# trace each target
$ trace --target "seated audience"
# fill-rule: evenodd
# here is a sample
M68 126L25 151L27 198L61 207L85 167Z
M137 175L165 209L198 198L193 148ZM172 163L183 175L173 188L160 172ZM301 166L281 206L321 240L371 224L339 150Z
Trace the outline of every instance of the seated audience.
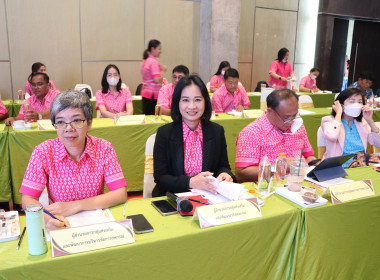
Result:
M117 118L120 116L129 115L133 115L133 106L131 92L125 88L121 88L122 82L120 75L120 72L117 66L110 63L105 69L102 78L101 82L102 88L96 92L96 109L100 111L101 114L100 117L113 118L111 119Z
M17 117L10 117L5 120L6 125L12 125L15 120L25 120L25 122L32 122L36 121L40 119L49 119L50 113L50 107L51 103L57 94L59 94L59 91L51 89L49 83L49 76L44 73L37 72L30 75L30 83L33 90L33 95L28 99L24 101L20 109L19 113Z
M189 75L189 70L186 66L182 65L178 65L173 69L172 74L172 83L163 86L160 90L158 96L157 104L161 104L161 114L170 116L171 112L171 108L173 92L175 87L180 79L184 77Z
M7 108L5 107L1 100L0 101L0 121L6 120L5 119L9 116Z
M216 188L210 183L212 179L206 177L211 176L217 177L221 181L233 181L233 175L230 169L227 153L227 147L223 127L209 120L212 112L210 98L206 87L200 78L196 76L189 76L181 79L178 83L174 90L172 104L171 114L173 122L158 128L153 152L154 164L154 177L156 185L152 193L153 197L165 195L166 191L175 193L188 191L193 188L206 190L216 193Z
M230 112L233 110L240 112L247 108L251 103L243 86L238 85L239 79L239 74L237 70L232 67L225 72L224 77L224 86L220 87L212 96L212 104L213 110L217 113Z
M358 80L349 86L347 87L350 88L355 88L360 90L364 96L366 100L370 98L373 94L373 90L371 88L373 81L373 77L371 73L367 72L362 72L364 73L359 74Z
M316 67L315 67L311 69L309 74L301 79L299 87L300 92L310 92L312 93L320 91L316 84L316 79L319 75L320 73L320 69Z
M359 89L349 88L340 93L332 106L332 111L331 116L322 117L321 126L322 130L326 139L326 151L323 158L327 158L332 157L350 154L366 150L368 142L375 147L380 147L380 129L374 122L372 109L365 105L365 101L364 97ZM352 160L351 158L350 160L343 164L343 167L347 167Z
M31 75L38 72L47 74L46 70L46 66L42 63L41 62L37 62L32 65L32 72L29 77L27 82L26 82L24 91L25 93L29 93L29 95L34 95L32 87L30 83ZM56 88L52 80L49 80L50 89L55 90Z
M224 74L230 67L230 63L227 61L222 61L219 66L218 70L217 71L212 77L210 81L210 92L212 92L212 93L219 89L224 83Z
M261 116L242 130L237 139L236 146L236 159L235 163L236 177L238 182L249 182L256 181L258 177L259 164L262 158L266 155L273 165L280 152L285 154L288 162L294 158L299 157L301 149L303 149L303 155L308 163L315 159L314 152L309 142L305 128L302 123L302 119L298 112L298 97L296 93L288 89L274 90L267 98L267 111Z
M51 230L70 226L65 217L86 210L101 209L109 207L125 202L127 197L126 183L114 149L110 142L87 134L92 124L92 105L88 97L84 92L69 90L57 95L51 105L51 113L50 118L57 131L58 138L50 139L35 147L28 164L20 190L22 194L22 205L24 209L27 205L38 202L39 198L46 186L50 204L46 209L64 222L61 222L45 214L44 217L47 228ZM104 194L104 182L110 191Z

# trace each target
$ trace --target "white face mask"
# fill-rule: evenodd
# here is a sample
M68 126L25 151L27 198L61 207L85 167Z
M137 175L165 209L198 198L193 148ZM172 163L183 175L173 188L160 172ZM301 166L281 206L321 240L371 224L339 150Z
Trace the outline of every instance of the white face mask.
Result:
M358 103L354 103L349 105L344 106L344 113L347 115L355 118L359 116L362 110L362 104Z
M295 134L302 125L303 124L303 120L300 116L299 118L296 118L293 123L291 127L291 133L294 134Z
M281 61L284 63L286 63L286 60L284 59Z
M222 69L221 74L224 75L225 73L224 69L223 71Z
M317 79L316 78L316 76L314 75L310 75L310 78L313 80Z
M107 81L110 86L116 86L118 84L119 80L119 78L111 77L113 78L107 78Z

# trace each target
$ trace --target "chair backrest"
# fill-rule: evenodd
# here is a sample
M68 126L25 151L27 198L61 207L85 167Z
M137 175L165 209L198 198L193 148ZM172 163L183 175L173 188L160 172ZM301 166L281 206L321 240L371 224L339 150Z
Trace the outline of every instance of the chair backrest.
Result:
M80 91L85 91L83 90L87 88L90 91L91 97L89 96L90 98L94 98L93 92L90 85L86 84L76 84L75 88L73 89Z
M262 93L261 91L260 102L260 109L265 110L267 109L267 104L266 100L268 96L274 89L272 88L265 88Z
M210 83L209 81L206 85L207 90L210 91Z
M152 196L152 192L155 186L155 184L153 174L153 151L155 140L156 134L152 134L148 139L146 143L145 152L145 164L144 175L143 194L143 198L151 198Z
M136 95L141 95L141 91L142 87L143 84L141 82L141 85L140 83L136 89L135 95L138 96Z
M124 83L122 83L121 86L121 88L128 89L130 88Z
M334 99L335 101L336 99L339 94L340 93L336 93Z
M323 132L321 127L319 127L317 133L317 142L318 154L318 158L322 158L324 154L326 151L326 140Z
M299 95L299 108L301 109L310 108L314 108L314 106L312 98L308 95Z

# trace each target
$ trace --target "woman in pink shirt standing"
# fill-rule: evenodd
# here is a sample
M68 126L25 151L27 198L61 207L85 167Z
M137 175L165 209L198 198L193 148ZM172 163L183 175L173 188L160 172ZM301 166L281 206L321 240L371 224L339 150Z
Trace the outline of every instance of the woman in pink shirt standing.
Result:
M295 79L295 76L291 65L288 61L289 55L289 51L287 48L283 48L278 51L278 55L277 59L273 61L270 67L269 72L269 86L272 87L274 86L272 85L276 85L276 89L282 89L287 87L287 83L289 76L291 79Z
M125 115L133 115L133 108L131 92L127 89L121 88L122 81L120 76L120 72L117 66L112 64L110 64L105 68L101 82L102 88L96 92L96 109L100 111L101 115L100 117L112 118L113 119Z
M154 115L156 105L159 91L162 85L163 79L163 75L166 71L166 66L159 64L158 58L162 51L161 43L157 40L150 40L147 48L143 54L143 61L141 65L141 72L143 81L143 85L141 90L141 94L143 103L143 113L147 115Z
M34 94L30 83L30 79L33 73L38 73L36 72L43 73L47 74L46 67L43 63L39 62L37 62L32 65L32 72L28 78L28 81L26 82L24 91L25 93L29 93L29 95L33 95ZM49 80L49 83L50 89L55 90L56 90L56 88L52 80Z
M230 65L231 64L227 61L222 61L220 64L218 69L216 73L212 77L210 81L210 91L213 92L214 92L220 88L224 83L224 72L231 68Z

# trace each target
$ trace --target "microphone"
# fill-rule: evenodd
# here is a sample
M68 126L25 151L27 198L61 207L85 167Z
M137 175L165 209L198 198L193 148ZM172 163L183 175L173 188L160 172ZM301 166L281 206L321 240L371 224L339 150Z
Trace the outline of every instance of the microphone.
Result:
M166 194L167 198L171 200L176 203L178 212L179 211L190 212L193 210L193 206L190 201L186 200L188 199L183 199L170 192L166 192Z

